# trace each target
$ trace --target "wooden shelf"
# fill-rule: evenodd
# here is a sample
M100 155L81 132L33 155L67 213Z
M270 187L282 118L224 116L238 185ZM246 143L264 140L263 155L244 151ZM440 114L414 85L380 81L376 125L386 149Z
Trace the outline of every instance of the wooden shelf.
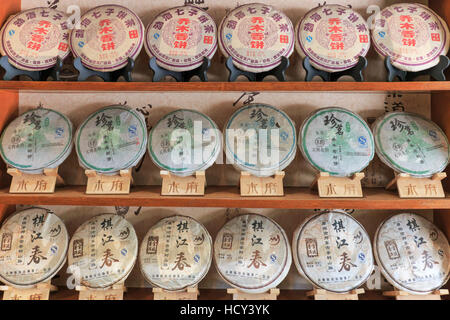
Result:
M151 288L127 288L127 291L124 295L124 300L153 300L153 294ZM228 294L225 289L200 289L199 300L231 300L232 296ZM278 300L310 300L306 295L306 291L300 290L280 290L280 295L278 296ZM56 292L50 294L50 300L78 300L78 292L74 290L62 289ZM381 291L366 291L366 293L359 296L360 300L388 300L389 298L383 296Z
M364 198L319 198L317 194L309 189L295 187L285 188L285 197L241 197L237 187L207 187L205 196L160 196L160 186L141 186L133 187L130 195L85 195L85 186L67 186L58 188L54 194L10 194L7 189L0 189L0 204L12 205L16 204L35 205L63 205L86 206L131 206L154 207L208 207L231 208L265 208L288 209L325 209L342 208L382 210L387 209L414 209L418 210L425 209L450 209L450 199L448 195L442 199L400 199L395 191L387 191L381 188L364 189Z
M90 91L99 92L105 91L140 92L165 92L170 91L174 92L178 91L201 92L217 91L221 92L240 91L266 91L289 92L380 92L396 91L407 92L437 92L450 91L450 81L439 82L435 81L411 82L304 82L300 81L296 82L186 82L182 83L172 82L95 82L45 81L41 82L29 81L0 81L0 90L54 92L52 91L86 92Z

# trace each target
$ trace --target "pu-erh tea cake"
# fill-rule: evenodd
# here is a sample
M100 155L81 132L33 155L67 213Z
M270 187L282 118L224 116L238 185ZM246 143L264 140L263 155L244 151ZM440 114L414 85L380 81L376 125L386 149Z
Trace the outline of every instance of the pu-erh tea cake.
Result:
M52 279L65 263L69 240L69 236L63 221L57 216L48 210L43 208L32 207L15 213L5 220L0 229L0 280L5 283L14 287L24 288L31 287L35 285Z
M68 263L74 274L78 274L81 285L91 288L106 288L125 280L133 268L137 258L138 248L138 240L133 226L125 219L119 215L111 214L103 214L94 217L82 224L75 232L70 241L68 255Z
M142 158L146 152L147 136L147 132L145 120L142 114L126 106L118 105L103 108L91 114L79 127L75 135L75 144L79 162L83 168L95 170L100 173L116 173L121 170L129 169L135 166Z
M305 159L317 170L321 172L326 172L335 176L348 176L361 171L366 168L374 156L375 151L373 135L367 123L358 115L348 110L337 107L330 107L316 110L305 119L300 129L299 138L299 147Z
M27 173L42 173L45 168L56 168L69 156L73 146L72 140L73 134L73 129L71 121L64 115L54 110L42 108L35 108L24 113L10 123L2 133L0 137L0 153L7 166L16 168Z
M223 19L219 28L219 46L222 52L225 57L232 57L234 65L242 70L257 73L268 71L280 65L282 57L289 58L294 49L295 38L294 29L292 23L284 13L269 5L255 3L240 6L230 11Z
M128 58L136 59L142 48L144 41L144 27L142 22L138 16L128 8L117 5L104 5L93 8L84 13L80 20L79 29L73 29L70 35L70 47L75 58L79 57L84 66L95 71L108 72L114 71L125 67L128 63Z
M221 134L217 126L211 118L206 115L194 110L183 109L179 109L167 114L157 122L150 132L148 140L148 147L150 156L154 163L162 170L167 170L172 173L179 176L187 176L195 174L196 171L203 171L212 166L221 152L222 144Z
M216 237L214 245L214 257L216 268L218 272L225 282L243 292L250 293L262 293L278 286L288 274L292 261L291 249L286 235L283 229L274 221L267 217L255 214L247 214L235 217L227 222L220 230Z
M233 164L237 170L249 172L253 175L262 177L271 176L287 167L295 158L297 141L295 125L286 113L272 106L264 104L250 104L237 110L231 117L225 127L225 151L228 162Z
M171 291L176 291L195 286L203 279L209 270L211 264L213 252L212 240L208 232L204 226L192 218L185 216L173 216L162 219L149 229L142 242L139 253L139 258L140 268L145 278L153 285L160 288Z
M303 57L309 57L311 65L317 69L329 72L338 72L352 68L358 63L360 57L365 57L369 51L370 45L370 30L368 25L361 15L349 7L340 5L324 5L315 8L308 12L299 22L296 27L296 51Z
M168 70L181 72L195 69L201 66L205 57L211 60L217 49L218 44L217 37L217 28L213 19L206 11L194 6L188 5L169 9L161 13L147 26L144 45L148 55L155 58L158 65Z
M10 18L2 28L1 40L2 54L6 55L10 64L19 69L30 71L40 71L48 69L55 65L58 57L63 60L70 54L69 41L69 35L70 31L67 23L68 17L64 12L49 8L39 7L20 12Z
M389 57L393 66L404 71L416 72L428 69L436 66L439 62L441 55L445 56L449 50L450 38L448 27L445 21L429 8L423 5L415 3L401 3L399 4L394 4L380 11L374 18L374 27L372 31L372 40L376 51L383 57Z
M315 215L303 222L294 233L292 247L295 265L301 275L316 287L337 293L345 293L358 288L366 281L374 269L371 242L369 236L362 225L350 215L342 211L334 210Z
M449 161L449 144L445 133L434 123L421 115L417 114L402 112L392 112L384 115L377 119L373 125L373 129L377 154L381 161L397 172L410 174L411 176L422 177L430 177L437 173L442 172L446 167Z
M413 294L427 294L442 287L448 281L450 274L450 249L448 240L442 232L432 223L423 217L415 214L407 213L401 213L393 216L385 220L377 229L374 240L374 252L377 263L388 282L398 289L409 292Z

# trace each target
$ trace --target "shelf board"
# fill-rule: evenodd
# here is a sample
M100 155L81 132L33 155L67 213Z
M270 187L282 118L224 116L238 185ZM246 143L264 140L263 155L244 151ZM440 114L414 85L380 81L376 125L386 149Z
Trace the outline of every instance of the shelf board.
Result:
M211 186L207 187L205 196L160 196L160 186L139 186L133 187L130 195L85 195L85 186L66 186L57 189L54 194L10 194L7 189L0 189L0 204L51 205L98 206L131 206L154 207L208 207L231 208L265 208L288 209L325 209L342 208L382 210L387 209L414 209L418 210L425 209L450 209L450 199L448 195L442 199L400 199L394 191L387 191L382 188L376 188L364 189L364 198L319 198L317 193L307 188L289 187L285 189L285 197L241 197L237 187L217 187Z
M450 81L394 82L304 82L300 81L296 82L186 82L182 83L176 82L100 82L40 81L0 81L0 90L49 92L64 91L72 92L76 91L85 92L119 91L126 92L182 92L186 91L193 92L207 92L214 91L218 92L249 91L303 92L387 92L391 91L412 92L435 92L450 91Z
M153 300L153 294L151 288L127 288L127 291L124 295L124 300ZM228 294L225 289L200 289L199 300L232 300L232 296ZM277 300L309 300L305 290L280 290L280 294ZM74 290L70 290L66 288L61 288L58 291L50 294L50 300L78 300L78 292ZM360 300L388 300L389 298L383 296L381 291L366 291L365 294L359 296Z

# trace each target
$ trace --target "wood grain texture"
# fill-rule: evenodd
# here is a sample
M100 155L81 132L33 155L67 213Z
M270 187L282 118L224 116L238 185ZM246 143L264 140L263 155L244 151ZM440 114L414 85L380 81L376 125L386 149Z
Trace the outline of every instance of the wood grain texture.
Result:
M58 188L54 194L43 194L39 195L27 194L10 194L6 188L0 190L0 204L54 205L95 206L132 206L155 207L207 207L230 208L267 208L290 209L325 209L344 208L378 210L393 209L413 210L432 209L450 209L450 199L448 193L445 199L400 199L396 193L379 188L364 189L364 198L320 198L317 193L307 188L299 188L293 187L285 188L285 197L241 197L237 187L207 187L205 196L160 196L161 187L155 186L143 186L133 187L129 195L85 195L85 186L68 186Z
M205 92L214 91L218 92L249 91L292 92L388 92L394 91L409 92L435 92L450 91L450 82L427 81L407 82L303 82L197 82L120 82L113 83L107 82L78 82L62 81L58 82L50 81L0 81L0 90L27 91L35 91L52 92L56 91L71 92L76 91L80 92L89 91L107 92L111 91L134 92Z

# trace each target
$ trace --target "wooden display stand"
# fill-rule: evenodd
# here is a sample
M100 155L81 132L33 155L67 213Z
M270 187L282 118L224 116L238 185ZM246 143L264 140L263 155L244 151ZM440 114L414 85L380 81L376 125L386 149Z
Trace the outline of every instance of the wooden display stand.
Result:
M387 190L397 187L398 193L400 198L445 198L445 193L441 181L447 177L447 173L444 172L435 174L432 178L421 178L413 177L408 174L402 173L394 175L395 177L386 187Z
M237 289L231 288L233 289L227 289L227 293L233 295L233 300L277 300L278 295L280 294L280 290L277 288L271 289L266 292L262 293L258 293L254 294L250 293L246 293L242 292Z
M241 172L240 181L240 195L244 197L255 197L280 196L284 196L283 180L285 175L285 171L277 171L274 176L270 177L257 177L247 172Z
M51 284L51 280L43 282L36 285L31 288L16 288L8 285L0 286L0 291L4 291L3 300L49 300L50 292L57 291L57 287Z
M353 290L347 293L338 293L330 292L326 290L322 289L316 289L316 288L311 291L309 291L305 294L309 297L313 297L314 300L359 300L359 295L365 293L365 290L361 288Z
M185 290L181 291L168 291L161 288L154 288L152 289L154 296L154 300L197 300L200 293L197 287L189 287Z
M110 287L106 289L94 289L83 286L77 286L75 290L79 291L79 296L78 300L123 300L123 296L126 291L126 286L125 288L123 281Z
M363 172L356 173L351 177L340 177L330 176L330 174L325 172L320 172L316 177L314 181L311 186L312 189L318 189L319 197L326 198L339 198L343 197L345 198L356 197L360 198L363 197L361 182L365 175Z
M168 196L201 196L205 194L206 179L205 175L205 171L198 171L192 176L181 177L173 174L168 171L162 170L160 173L162 180L161 195Z
M132 176L132 168L124 170L120 170L119 174L113 175L106 175L97 173L95 170L85 170L85 173L88 178L86 190L86 194L129 194L130 192L130 187L133 181Z
M445 295L449 295L449 290L447 289L440 289L442 290L437 290L429 294L425 295L417 295L413 294L403 291L398 290L390 291L383 292L383 296L391 297L395 297L395 300L441 300L441 296Z
M10 187L9 193L54 193L56 184L57 186L65 184L63 180L58 174L58 167L56 168L46 168L42 174L31 174L25 173L15 168L8 168L7 173L12 176L12 179Z

